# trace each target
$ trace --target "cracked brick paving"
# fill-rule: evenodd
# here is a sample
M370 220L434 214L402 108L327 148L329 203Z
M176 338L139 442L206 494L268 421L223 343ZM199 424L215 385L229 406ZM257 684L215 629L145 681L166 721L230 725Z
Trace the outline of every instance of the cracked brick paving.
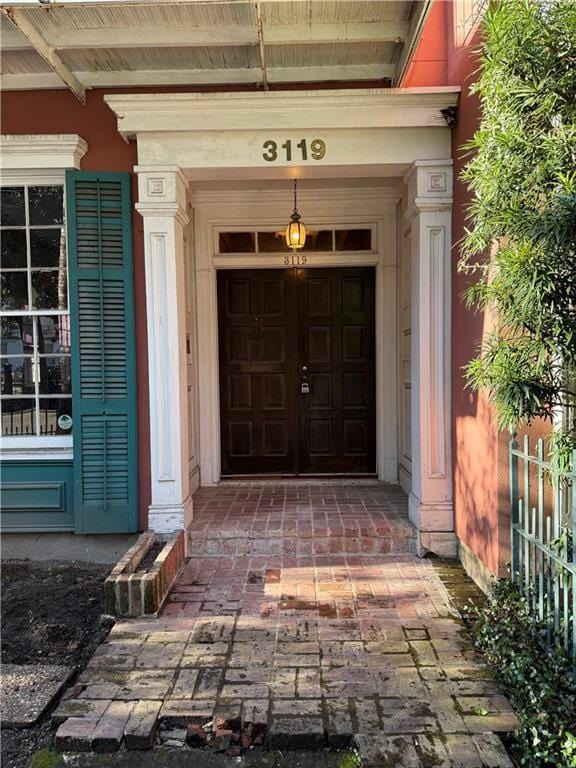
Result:
M243 522L263 552L268 530L274 532L274 553L218 554L199 553L189 558L159 619L118 621L55 713L57 747L72 751L152 748L159 733L176 745L188 723L200 725L219 719L266 728L268 747L277 748L344 747L355 742L366 766L461 766L466 768L512 766L498 734L512 732L518 723L508 702L492 681L484 664L461 633L462 621L431 561L413 556L410 533L394 536L394 527L409 530L402 494L384 486L262 486L205 488L195 496L197 542L206 531L206 521L211 515L210 541ZM363 551L363 540L379 536L390 544L377 546L386 552ZM316 537L328 541L325 553L313 552ZM296 531L295 546L275 541L291 539L289 531ZM298 542L307 537L306 553L298 551ZM330 538L342 540L330 554ZM259 520L260 532L250 525Z

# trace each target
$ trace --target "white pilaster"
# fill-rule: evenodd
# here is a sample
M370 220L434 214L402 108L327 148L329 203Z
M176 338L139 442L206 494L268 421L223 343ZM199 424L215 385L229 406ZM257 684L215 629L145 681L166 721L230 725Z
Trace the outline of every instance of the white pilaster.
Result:
M188 222L187 207L187 181L181 171L174 167L138 168L139 201L135 207L143 218L144 226L150 415L151 467L151 504L149 508L149 528L160 533L168 533L189 526L192 514L188 467L188 422L186 320L186 288L184 228Z
M452 181L452 162L416 161L405 177L407 192L406 218L411 227L412 317L412 486L409 502L410 518L418 529L421 548L444 554L455 554L456 543L453 508L450 413L451 306L450 295Z

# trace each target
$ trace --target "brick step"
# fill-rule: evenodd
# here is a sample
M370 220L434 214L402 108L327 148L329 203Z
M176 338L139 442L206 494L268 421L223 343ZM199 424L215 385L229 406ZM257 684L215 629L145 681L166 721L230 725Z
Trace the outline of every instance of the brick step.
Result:
M414 527L408 525L398 526L383 534L368 532L350 536L334 535L305 537L293 535L274 536L269 533L260 534L227 530L205 531L200 532L191 529L188 554L192 556L210 556L219 557L227 555L233 556L252 555L273 556L286 555L301 556L331 554L345 555L368 554L414 554L416 550L416 533Z

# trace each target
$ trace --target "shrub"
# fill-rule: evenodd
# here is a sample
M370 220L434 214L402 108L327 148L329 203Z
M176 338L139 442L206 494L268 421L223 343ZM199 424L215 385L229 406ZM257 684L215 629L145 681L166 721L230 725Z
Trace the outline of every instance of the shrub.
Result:
M479 128L467 148L472 156L462 175L474 194L468 211L470 228L462 244L461 269L478 277L468 293L469 303L489 312L495 321L494 331L486 337L479 356L468 365L467 374L471 386L489 390L501 428L513 428L539 417L552 420L559 407L576 402L576 172L576 0L507 0L491 3L485 18L479 78L473 89L480 97L482 115ZM576 408L550 449L565 463L576 445Z
M505 580L496 585L492 600L485 607L469 609L475 646L484 653L493 670L497 681L507 693L523 728L514 736L511 751L518 764L530 768L557 766L576 768L576 661L566 656L560 645L554 650L548 649L545 642L545 628L532 616L528 603L513 582Z

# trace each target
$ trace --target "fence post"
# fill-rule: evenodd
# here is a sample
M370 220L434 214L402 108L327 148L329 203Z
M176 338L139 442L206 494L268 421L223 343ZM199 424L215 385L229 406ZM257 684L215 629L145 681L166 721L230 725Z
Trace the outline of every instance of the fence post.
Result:
M516 531L516 527L519 523L519 461L518 456L513 452L519 448L516 438L516 433L514 433L509 444L509 471L510 475L509 479L510 493L510 525L511 547L511 578L515 581L518 571L519 560L520 552L519 550L520 546L519 537Z
M569 491L571 495L571 509L572 541L572 562L573 568L571 574L572 608L571 622L572 640L572 654L576 659L576 574L574 568L576 565L576 448L572 453L572 459L569 476L571 483ZM567 622L569 617L566 617Z
M572 563L576 564L576 448L572 452L572 458L571 465L569 469L569 477L571 481L569 492L571 497L571 507L570 511L572 530ZM575 599L576 597L576 584L575 587Z

